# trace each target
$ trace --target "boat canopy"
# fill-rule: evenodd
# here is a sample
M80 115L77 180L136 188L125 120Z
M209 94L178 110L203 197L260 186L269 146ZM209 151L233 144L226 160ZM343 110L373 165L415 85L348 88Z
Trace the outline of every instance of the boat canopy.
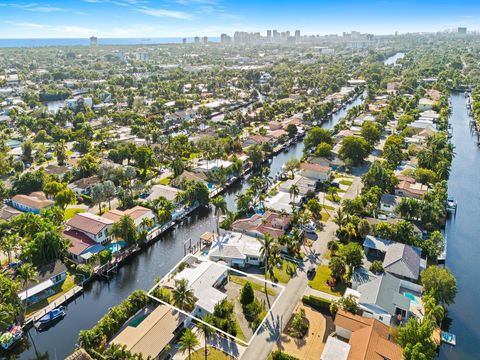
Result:
M24 291L19 294L20 299L23 301L27 298L27 294L29 298L55 285L51 279L48 280L43 282L31 288Z

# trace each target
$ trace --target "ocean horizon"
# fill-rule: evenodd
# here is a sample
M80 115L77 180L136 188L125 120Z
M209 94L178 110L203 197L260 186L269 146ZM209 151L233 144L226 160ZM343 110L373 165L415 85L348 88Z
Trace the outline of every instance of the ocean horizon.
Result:
M0 48L19 47L37 47L60 46L89 46L90 42L89 38L38 38L30 39L26 38L24 39L0 39ZM177 44L182 42L183 37L147 37L143 38L98 38L98 46L107 45L145 45L168 44ZM219 42L221 38L217 37L209 38L209 42ZM187 43L193 43L194 39L193 37L187 38Z

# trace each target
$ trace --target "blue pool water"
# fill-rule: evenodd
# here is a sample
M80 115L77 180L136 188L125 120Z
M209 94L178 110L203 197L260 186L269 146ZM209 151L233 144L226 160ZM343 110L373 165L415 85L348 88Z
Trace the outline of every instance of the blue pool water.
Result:
M113 253L117 251L119 251L126 246L126 243L122 241L118 241L120 242L112 243L107 245L106 248L109 252Z
M405 292L404 295L405 296L410 299L413 304L416 305L418 304L418 302L415 296L412 294L408 292Z

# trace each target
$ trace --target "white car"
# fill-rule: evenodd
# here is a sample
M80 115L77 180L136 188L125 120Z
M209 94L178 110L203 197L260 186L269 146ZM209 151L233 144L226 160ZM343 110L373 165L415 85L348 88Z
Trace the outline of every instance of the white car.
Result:
M379 214L378 217L379 220L387 220L387 216L383 214Z
M302 224L301 227L302 230L307 233L315 233L316 231L316 226L314 222L311 222L307 224Z

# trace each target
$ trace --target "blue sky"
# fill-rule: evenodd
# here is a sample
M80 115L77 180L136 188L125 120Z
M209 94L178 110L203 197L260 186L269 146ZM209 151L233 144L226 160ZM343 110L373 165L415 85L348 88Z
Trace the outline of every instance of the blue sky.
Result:
M68 38L96 36L101 37L171 37L218 36L222 33L232 34L237 30L266 32L266 29L288 30L293 31L299 29L305 34L331 34L354 30L378 34L424 31L430 32L455 28L459 26L466 26L470 29L480 29L480 1L410 0L383 1L323 0L312 1L292 0L263 1L259 0L60 0L44 1L0 0L0 38Z

